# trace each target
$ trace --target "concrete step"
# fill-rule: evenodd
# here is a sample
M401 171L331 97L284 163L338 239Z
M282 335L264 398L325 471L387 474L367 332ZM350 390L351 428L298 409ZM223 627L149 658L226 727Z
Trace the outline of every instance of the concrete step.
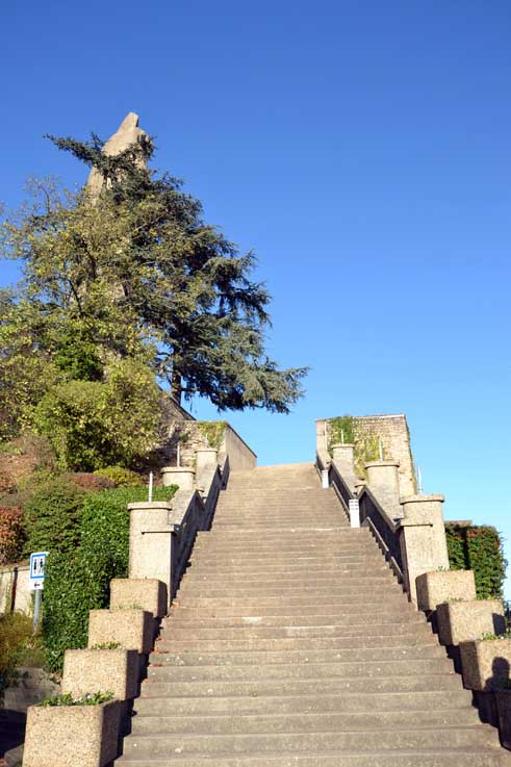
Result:
M193 639L222 640L232 639L241 641L258 638L271 639L286 638L324 638L344 636L346 627L365 627L364 619L366 616L359 616L352 616L352 621L340 618L336 623L309 625L286 625L262 626L255 624L240 625L232 627L212 627L208 625L183 625L177 622L168 625L160 635L160 641L168 641ZM403 614L381 613L382 623L393 625L396 620L403 620ZM374 616L368 616L367 619L371 622ZM439 649L445 656L445 650Z
M158 697L202 697L206 698L225 697L255 697L288 695L293 696L302 695L335 694L363 692L381 692L458 691L462 689L460 678L455 673L448 674L444 673L428 674L420 674L385 677L378 676L368 680L368 677L293 679L280 680L236 681L194 681L165 683L147 679L143 682L141 696L145 698Z
M352 645L356 644L359 636L364 636L363 631L359 634L346 632L346 634L332 637L301 637L279 638L259 638L261 637L238 639L201 639L185 640L172 638L168 639L159 639L155 644L155 652L184 652L221 653L235 651L242 652L303 650L310 652L317 650L332 650L341 649L346 646L346 638L352 639ZM381 635L381 633L374 631L370 633Z
M366 750L364 754L342 751L309 751L305 754L301 753L286 752L246 755L218 754L212 757L202 756L183 757L179 755L152 757L140 757L136 754L121 757L114 764L135 767L319 767L510 767L511 763L509 756L503 749L455 748L408 750L389 750L383 753L379 750Z
M193 553L207 556L210 552L224 553L233 558L241 558L237 550L250 551L257 558L263 558L267 552L272 552L274 556L280 555L284 558L290 556L290 552L297 550L303 552L300 556L307 557L320 555L339 556L353 555L359 557L370 555L380 551L374 538L368 537L355 540L343 540L340 535L335 539L326 541L322 544L314 538L314 533L279 542L263 538L261 531L257 530L246 534L245 539L235 535L232 540L221 539L212 537L199 539L194 546ZM254 542L257 542L257 549L252 549Z
M356 543L363 540L371 540L371 535L369 529L364 527L358 528L345 527L337 524L332 526L328 525L322 525L318 526L317 531L318 536L323 542L329 539L334 539L342 540L346 542ZM280 539L276 538L273 525L264 532L256 531L262 541L274 542L275 545L283 545L295 539L301 538L305 538L300 526L295 525L290 528L285 527L285 537ZM208 539L212 540L217 539L227 540L230 538L247 537L252 534L249 529L247 531L227 530L216 531L214 527L208 531L202 531L198 533L198 540Z
M387 649L395 647L405 647L409 648L429 646L439 647L437 641L432 634L427 635L423 631L421 636L418 632L414 635L409 633L403 634L398 638L394 633L387 636L376 635L372 637L353 637L339 638L335 648L315 650L310 648L295 650L253 650L249 652L245 650L235 651L210 651L181 649L177 651L163 649L158 641L155 648L150 657L150 661L155 667L169 664L181 666L188 665L200 665L277 664L328 662L337 660L345 650L351 650L355 647L360 650L381 648L384 658Z
M360 713L310 711L304 714L274 714L270 704L268 714L248 715L209 715L205 716L191 715L145 715L135 716L132 723L132 732L135 736L155 734L193 734L198 733L211 735L285 733L329 733L341 731L361 731L394 728L399 731L403 728L415 728L419 720L421 727L469 726L478 724L479 720L474 709L469 707L451 710L442 708L419 711L374 712L370 710Z
M282 611L293 606L298 606L306 610L311 607L342 605L351 599L362 604L366 603L364 599L378 595L383 597L389 593L389 588L385 589L375 586L371 588L347 589L343 591L338 589L336 593L328 594L309 593L303 591L296 595L286 592L281 592L276 594L255 596L231 595L225 597L213 596L196 596L192 594L186 596L179 593L174 603L176 608L181 605L198 609L215 607L219 609L225 607L239 613L241 609L250 614L263 615L266 607L276 607ZM395 587L396 593L400 593L398 583L389 585L389 587Z
M199 556L208 558L225 556L226 559L231 559L250 557L254 559L268 558L285 560L293 556L308 557L329 557L353 555L358 556L368 555L378 551L377 544L369 539L359 544L351 542L336 541L328 542L323 546L316 542L304 540L290 541L280 545L262 541L257 534L247 541L235 540L230 544L223 541L209 540L203 543L199 541L195 546L193 552L194 558Z
M242 557L207 557L205 551L202 557L192 556L188 569L198 572L232 572L232 571L261 573L261 570L268 572L276 572L281 571L298 572L306 568L310 570L320 570L354 566L366 568L381 564L385 561L380 551L376 549L365 554L336 554L325 557L314 556L288 557L281 560L268 559L267 557L261 557L248 561Z
M179 589L180 600L186 595L191 596L195 599L203 597L225 598L244 597L250 598L259 595L261 599L265 597L282 595L289 596L312 595L316 596L327 595L340 595L345 594L360 587L370 588L374 586L392 585L395 579L391 571L380 575L369 575L350 578L346 576L342 579L319 581L312 580L306 583L300 584L296 581L282 582L278 585L274 582L268 583L247 583L241 586L241 581L232 585L220 584L210 584L206 581L200 583L189 583L184 579Z
M160 635L159 642L185 641L189 637L191 641L202 640L226 640L231 639L239 641L259 639L325 639L333 637L345 637L345 625L303 626L237 626L229 628L224 627L212 628L208 626L182 626L176 624ZM382 613L382 618L386 618L385 624L393 624L392 618ZM357 623L353 623L353 627L363 627L363 623L359 618Z
M195 553L189 561L187 569L193 569L197 571L230 571L238 569L240 572L251 571L255 572L284 570L288 571L298 571L306 569L315 570L325 568L335 568L339 566L349 566L353 564L364 564L369 569L375 564L380 564L385 561L380 551L375 549L362 554L354 553L343 554L334 552L322 557L315 553L280 556L253 556L249 558L238 555L230 555L226 554L218 555L206 552L200 557Z
M218 735L198 733L188 734L168 733L133 735L124 741L124 754L129 754L161 755L167 757L169 753L185 755L192 754L204 754L269 753L288 750L302 753L310 751L344 749L357 752L395 750L397 746L403 749L478 748L496 747L496 736L490 729L480 725L471 726L419 727L397 731L393 728L361 731L351 730L332 732L243 734Z
M188 569L183 579L182 585L201 587L205 584L220 588L231 584L242 585L248 588L253 587L261 589L267 586L273 586L277 584L283 588L288 588L293 585L303 587L309 584L324 586L343 584L353 581L357 582L368 577L374 578L378 575L389 575L393 578L393 574L385 564L370 567L371 576L367 576L367 568L351 568L341 567L330 570L302 570L295 573L289 573L285 571L274 574L270 571L257 574L251 573L239 574L234 572L229 575L222 574L203 574Z
M395 663L396 674L403 671L402 661L407 659L413 665L417 660L421 661L419 671L423 670L428 660L438 660L439 664L429 663L426 670L437 672L446 670L446 674L453 671L448 666L445 657L440 659L440 654L427 653L421 647L419 652L401 652L392 654L387 649L387 660L382 664L379 660L359 650L354 650L330 662L325 661L296 664L287 663L258 665L254 664L234 665L229 664L210 666L201 665L197 666L161 666L153 665L148 668L147 680L162 683L177 681L208 681L219 680L234 681L238 679L251 681L280 679L343 678L352 674L355 663L369 665L363 675L370 677L376 672L385 672L388 664ZM410 674L415 672L415 665L410 666Z
M350 616L365 614L377 615L389 613L393 613L399 618L405 619L410 615L414 615L412 607L400 600L388 601L383 605L364 606L363 610L355 604L347 605L348 609L340 610L336 609L329 614L320 613L303 615L300 610L288 615L252 616L227 616L204 615L203 611L197 610L192 614L184 608L171 613L169 617L163 619L162 629L171 629L175 628L186 629L190 632L197 628L220 629L244 628L257 626L262 627L294 628L339 625L350 620Z
M249 611L243 612L241 607L237 609L209 607L196 609L183 606L172 608L169 616L164 619L164 626L171 626L175 624L181 626L189 626L192 630L194 626L223 627L231 627L252 625L269 626L297 626L318 625L322 623L336 623L337 616L358 615L362 612L356 601L343 605L323 605L316 608L312 603L307 609L300 605L295 608L291 606L284 607L285 615L280 607L274 608L267 608L251 615ZM400 594L394 601L388 598L384 604L365 605L364 613L369 611L376 615L395 610L405 610L407 619L408 614L414 615L413 608L402 602Z
M378 603L397 600L406 601L406 597L397 582L384 587L349 589L343 594L328 595L314 598L304 594L299 597L288 597L289 601L282 605L280 596L260 597L254 596L243 598L228 598L226 605L219 601L218 605L196 604L197 599L191 598L185 602L178 597L174 601L170 612L174 613L179 609L212 609L216 607L215 614L220 614L219 610L224 609L230 613L233 605L240 608L236 613L244 615L253 615L276 614L270 609L266 612L266 608L277 607L279 615L283 610L288 614L292 614L300 609L304 609L304 614L311 614L311 608L318 607L315 613L335 611L342 613L345 606L351 605L366 606L369 611ZM206 610L205 616L212 614Z
M364 575L374 573L388 572L390 569L383 556L375 552L374 556L357 559L351 558L328 558L321 561L319 557L310 560L306 563L289 560L284 562L275 561L270 558L256 566L251 562L231 562L227 559L218 557L210 558L199 565L199 560L192 559L185 570L185 575L196 574L204 576L211 576L228 574L230 576L237 573L245 576L251 575L255 578L261 578L274 575L288 575L297 576L310 574L318 577L322 575L326 577L352 573L358 575Z
M270 706L273 714L302 714L312 712L319 713L323 712L348 713L422 711L434 709L464 710L471 705L471 694L465 690L459 689L431 690L404 692L354 692L344 691L340 694L323 693L320 689L316 694L288 695L285 690L283 695L239 697L186 697L138 698L133 705L136 714L142 716L171 716L177 713L181 715L244 715L267 714Z
M389 658L389 660L346 660L340 659L332 663L309 663L289 665L277 664L270 666L263 665L258 667L252 664L236 666L210 666L208 671L202 666L196 668L195 674L197 682L203 679L253 680L264 679L263 672L267 670L268 678L291 679L303 677L304 678L365 677L369 679L375 676L409 676L425 674L453 673L454 669L451 661L446 657L426 657L422 658L403 656L399 658ZM147 683L157 676L157 680L161 681L161 675L156 674L157 669L155 667L147 679ZM174 673L172 668L167 668L166 675L170 676Z
M254 591L263 594L267 588L291 589L295 588L301 590L305 588L327 589L339 587L355 587L360 581L365 582L369 577L371 584L377 576L381 577L386 581L393 582L395 575L384 565L371 569L371 575L367 575L367 569L355 570L349 570L345 568L329 572L315 572L305 571L295 574L282 573L275 576L270 573L261 573L260 577L237 576L233 573L230 577L203 575L189 571L181 582L180 589L194 589L198 594L205 589L226 590L231 594L233 589L238 590L243 589L248 594Z
M269 529L299 529L304 530L327 529L339 529L343 521L348 526L347 518L339 515L326 516L322 515L316 518L299 515L300 516L288 517L282 516L266 518L257 517L253 517L249 520L236 518L228 519L216 518L211 529L217 533L222 531L231 532L265 532Z

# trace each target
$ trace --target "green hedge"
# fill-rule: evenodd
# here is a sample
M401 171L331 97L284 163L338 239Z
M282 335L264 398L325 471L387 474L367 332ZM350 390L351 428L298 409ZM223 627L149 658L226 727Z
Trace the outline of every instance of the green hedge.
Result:
M43 631L49 668L58 671L62 665L64 651L69 648L85 647L87 642L88 614L90 609L107 607L109 603L109 585L111 578L128 576L129 536L129 520L128 503L147 500L147 488L116 488L87 496L83 503L79 529L79 546L72 550L49 552L45 584ZM171 498L177 487L155 488L154 500L166 500Z
M52 477L42 474L31 479L31 486L27 491L28 500L24 504L23 520L26 533L25 555L29 555L33 551L49 550L68 551L75 549L79 542L79 528L85 491L70 481L67 476Z
M446 533L450 565L451 569L473 569L475 578L477 595L479 599L502 598L507 563L504 556L502 541L499 533L494 527L462 525L454 523L446 523Z

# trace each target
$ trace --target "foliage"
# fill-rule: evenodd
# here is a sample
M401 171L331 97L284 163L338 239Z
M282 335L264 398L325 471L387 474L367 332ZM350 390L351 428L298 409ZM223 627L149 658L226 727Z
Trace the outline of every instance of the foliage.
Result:
M474 572L477 596L481 599L501 598L502 596L507 563L504 556L502 540L499 533L494 527L484 526L463 526L446 523L446 533L450 565L451 569L472 569Z
M46 477L42 476L39 480L24 507L24 524L27 536L25 547L25 553L43 550L64 552L73 551L79 542L79 525L85 493L66 477Z
M53 138L55 144L96 170L105 183L98 194L62 195L48 183L35 186L36 203L16 220L7 221L3 229L4 256L23 261L25 283L12 302L5 328L7 357L20 360L19 346L33 354L33 365L52 370L57 383L103 381L105 365L114 358L137 359L168 383L175 398L206 395L220 410L259 407L285 413L301 395L301 380L307 371L303 368L280 369L266 354L264 334L269 324L269 296L263 285L250 278L255 263L253 253L243 254L214 227L203 222L201 203L183 192L178 179L147 169L146 162L153 154L152 140L145 138L117 156L104 155L102 142L94 136L90 142ZM19 428L54 382L40 375L28 377L15 367L10 379L30 384L20 411L9 428ZM73 401L86 395L75 387ZM13 330L25 328L19 339Z
M10 507L0 506L0 565L17 562L21 557L25 537L25 533L22 521L23 517L22 510L18 507Z
M144 486L109 490L89 495L84 499L78 534L80 545L63 553L50 553L47 564L45 586L45 606L43 622L43 632L48 654L48 664L53 671L61 667L65 649L84 647L87 642L88 613L90 609L105 608L109 603L109 586L111 578L126 577L128 573L129 535L129 518L128 503L147 500L147 490ZM155 488L153 500L166 500L172 497L178 487Z
M19 612L0 615L0 698L3 691L16 677L16 668L30 660L30 656L37 652L38 638L32 635L32 620L24 614Z
M43 707L81 706L90 706L102 704L110 701L114 699L114 694L110 691L99 691L94 693L88 693L81 697L75 698L69 693L55 695L47 698L37 705Z
M45 312L25 299L17 301L7 291L0 291L0 441L7 441L17 436L32 425L34 408L50 387L59 380L59 369L52 363L50 355L41 342L46 321Z
M222 442L225 433L226 423L225 421L200 421L195 423L200 432L205 438L209 447L218 450Z
M95 650L112 650L121 648L121 644L118 642L107 642L103 643L96 644L88 649Z
M136 487L144 484L144 481L140 474L120 466L115 465L105 467L94 472L96 476L105 478L109 480L117 487Z
M357 427L357 419L349 415L332 418L327 420L328 436L328 450L331 456L334 444L354 444L354 461L356 474L361 477L366 476L365 463L378 460L380 457L380 438L376 435L363 435Z
M93 492L97 492L115 487L115 483L106 477L96 475L96 473L79 472L76 472L65 475L75 484L80 488L86 491Z
M492 641L505 639L507 640L511 640L511 633L508 629L504 634L497 634L490 632L486 632L481 635L481 640L486 641Z
M130 465L143 458L157 443L160 414L160 393L151 371L135 360L119 360L108 367L105 381L69 381L53 387L41 400L35 411L35 422L39 431L48 437L54 448L62 468L90 471L116 463Z
M347 416L336 417L329 420L329 451L334 444L355 444L355 420L352 416L346 415Z

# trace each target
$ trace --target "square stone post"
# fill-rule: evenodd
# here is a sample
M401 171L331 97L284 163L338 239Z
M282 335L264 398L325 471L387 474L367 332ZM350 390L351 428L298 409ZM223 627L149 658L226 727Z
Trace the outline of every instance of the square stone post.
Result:
M196 481L197 489L203 493L207 491L211 482L211 479L218 466L218 451L213 448L200 448L196 450Z
M177 467L171 466L161 468L162 484L166 487L173 485L177 485L182 490L187 492L194 490L195 478L195 473L192 467Z
M352 491L356 480L354 462L354 445L350 443L339 443L332 446L333 460L341 475Z
M167 588L167 599L170 600L172 592L172 568L174 528L170 521L172 502L141 502L129 504L130 520L129 578L138 579L157 579L165 584Z
M369 487L383 507L393 518L400 517L404 514L400 502L400 494L398 469L400 465L400 461L388 460L381 460L366 463L365 465Z
M449 563L442 507L444 499L443 495L413 495L402 499L404 518L399 521L400 544L404 571L405 584L410 600L417 604L416 578L425 572L449 569Z

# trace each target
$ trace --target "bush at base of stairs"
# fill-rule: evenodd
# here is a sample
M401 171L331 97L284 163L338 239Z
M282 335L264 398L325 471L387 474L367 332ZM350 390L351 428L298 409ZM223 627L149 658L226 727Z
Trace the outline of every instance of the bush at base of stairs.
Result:
M21 665L38 665L43 661L39 636L33 636L32 618L20 612L14 612L0 616L0 700L2 700L4 692L9 683L15 681L18 675L17 667Z
M502 540L499 533L494 527L486 526L476 526L452 523L447 522L446 527L446 533L450 565L451 569L472 569L474 573L477 597L481 599L497 599L502 597L507 563L504 556Z
M79 648L87 646L88 610L109 607L109 585L112 578L127 577L129 550L129 513L127 507L129 503L147 499L147 488L131 488L108 490L87 496L83 503L80 525L80 545L71 551L51 552L48 560L45 585L43 631L50 670L59 670L62 665L64 651L69 648ZM165 488L156 488L153 496L154 500L169 500L174 494L178 487L172 486Z

